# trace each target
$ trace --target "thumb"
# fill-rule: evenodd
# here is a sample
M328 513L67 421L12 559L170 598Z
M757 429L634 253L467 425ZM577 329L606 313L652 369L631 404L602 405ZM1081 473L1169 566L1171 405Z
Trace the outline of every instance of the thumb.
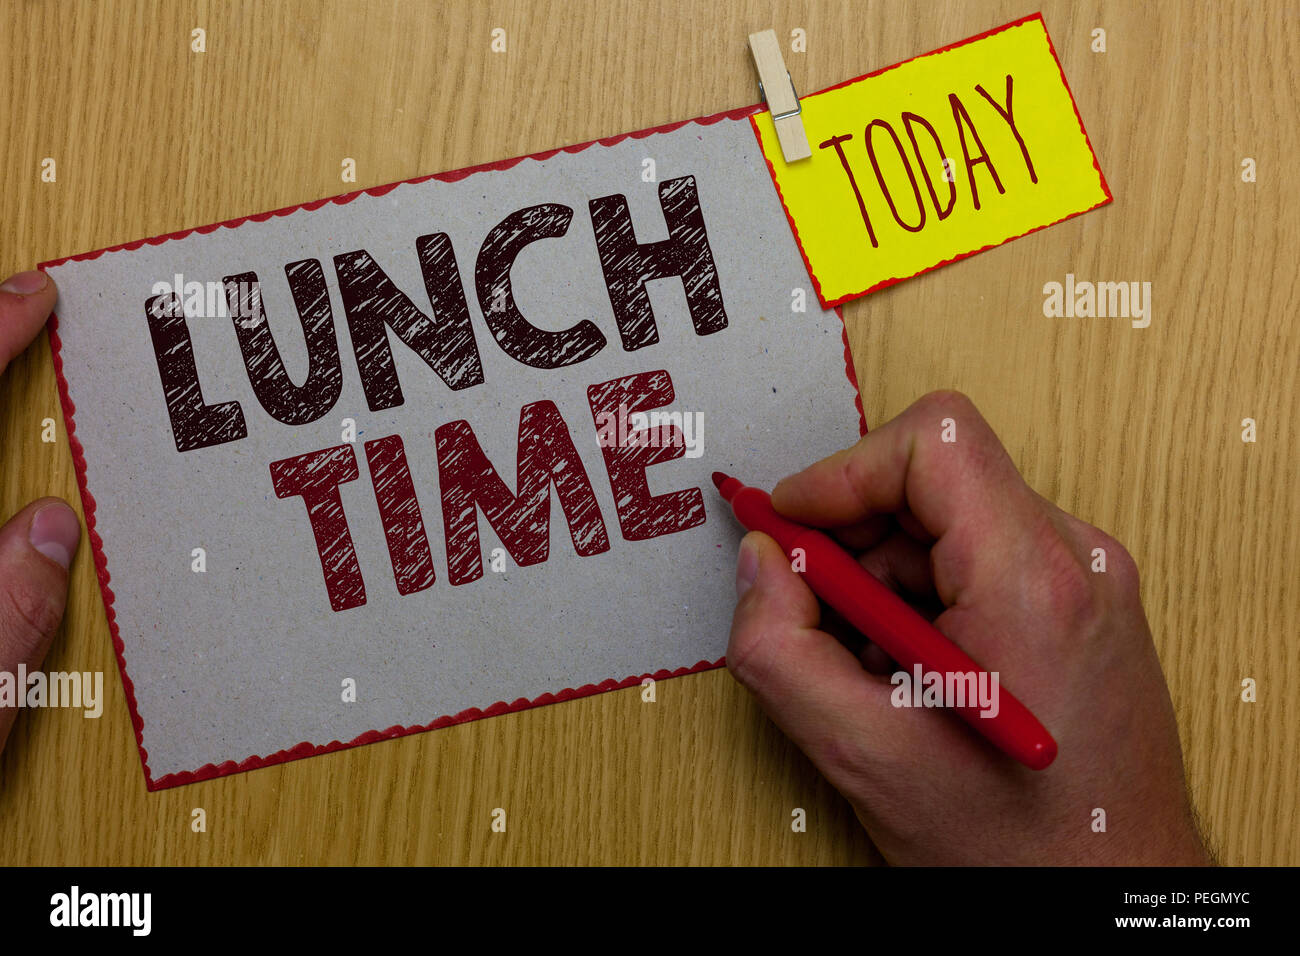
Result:
M743 539L738 560L737 586L742 593L733 618L726 663L735 678L752 692L768 715L836 786L842 789L872 761L872 751L898 720L890 701L890 683L865 671L858 657L831 635L819 629L821 605L791 564L780 546L767 535L753 531Z
M45 272L31 271L12 276L0 283L0 373L39 334L56 302L57 290Z
M16 674L20 663L30 670L39 668L63 616L67 593L68 569L80 538L80 525L75 512L58 498L43 498L28 505L0 528L0 673ZM7 737L17 711L10 706L0 709L0 748ZM17 694L24 694L27 688L15 687Z

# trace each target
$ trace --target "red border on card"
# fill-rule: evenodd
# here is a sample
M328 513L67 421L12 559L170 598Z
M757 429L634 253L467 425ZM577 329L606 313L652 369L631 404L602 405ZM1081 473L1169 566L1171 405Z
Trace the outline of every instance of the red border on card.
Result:
M471 708L452 716L442 716L425 725L399 726L366 732L347 742L335 741L322 745L305 742L266 756L250 756L244 760L205 765L197 770L171 773L155 779L150 770L147 751L143 743L143 722L125 660L125 649L115 616L113 591L102 539L96 529L96 502L88 487L84 450L75 433L74 409L63 367L57 315L51 313L48 328L53 361L95 567L148 791L156 791L472 721L638 685L647 677L660 680L714 669L725 665L725 657L712 662L702 660L691 666L616 679L541 694L533 699L520 698L511 703L499 701L484 709ZM519 157L396 182L261 213L138 240L90 252L42 262L37 267L42 270L69 262L91 260L107 252L137 249L196 234L209 234L220 228L235 228L247 222L260 222L300 210L314 210L328 203L343 205L362 195L382 196L401 184L416 184L431 180L455 182L482 171L509 169L527 159L543 161L562 153L575 154L595 145L610 147L630 138L639 139L676 130L689 124L712 125L724 119L741 120L764 108L760 104ZM841 321L846 375L854 390L860 435L867 431L859 389L842 314L835 310Z
M909 63L959 48L1035 20L1042 22L1049 49L1071 102L1080 129L1083 133L1106 198L1090 207L1001 240L939 262L918 272L881 281L858 292L846 294L832 301L826 300L800 237L798 227L781 191L774 168L765 151L763 155L772 179L820 302L823 308L835 308L851 300L900 283L970 257L1107 205L1113 201L1113 195L1103 173L1048 31L1042 13L1039 12L934 50L866 74L833 85L801 98L819 95L883 74ZM762 110L755 110L749 116L751 126L762 151L762 141L753 114Z

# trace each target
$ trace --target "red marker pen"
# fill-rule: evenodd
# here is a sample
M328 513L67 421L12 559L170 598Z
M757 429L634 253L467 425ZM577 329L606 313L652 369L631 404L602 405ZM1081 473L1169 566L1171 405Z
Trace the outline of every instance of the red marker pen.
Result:
M769 534L791 556L795 549L803 549L806 569L801 573L812 590L909 673L918 663L925 672L975 674L977 681L984 669L861 565L826 534L779 515L773 508L768 492L745 486L735 479L714 471L712 479L744 528ZM994 716L984 717L977 702L952 707L969 725L1005 753L1031 769L1040 770L1050 765L1057 755L1057 744L1044 727L1019 700L999 686L999 709Z

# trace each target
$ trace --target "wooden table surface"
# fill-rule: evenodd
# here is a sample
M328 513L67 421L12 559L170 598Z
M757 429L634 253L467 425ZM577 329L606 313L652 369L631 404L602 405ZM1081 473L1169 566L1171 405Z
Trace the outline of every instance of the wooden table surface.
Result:
M1045 20L1114 194L1113 205L847 305L845 310L868 422L880 423L932 388L959 387L975 399L1037 490L1128 544L1142 568L1142 591L1178 714L1193 798L1224 863L1300 864L1299 439L1300 191L1295 190L1300 10L1295 3L1042 3ZM775 27L798 90L811 91L1014 20L1035 8L1012 2L625 3L606 0L424 3L4 2L0 2L0 272L6 275L47 259L343 192L743 106L758 98L745 35ZM67 620L46 669L105 671L105 714L96 721L62 710L24 712L0 761L0 861L7 864L452 863L867 863L879 860L850 810L723 669L664 682L652 707L633 688L148 795L85 540L73 568ZM0 381L0 510L6 516L42 493L79 501L67 442L42 443L41 419L60 416L48 345L43 335ZM1143 330L1122 319L1045 319L1043 283L1077 278L1153 282L1153 321ZM489 832L493 808L510 808L507 834ZM357 185L340 182L342 158L356 159ZM807 809L807 833L790 832L793 807ZM792 29L807 30L807 53L789 52ZM191 832L192 808L206 809L208 832ZM492 28L506 29L507 52L490 51ZM190 52L193 28L206 29L206 53ZM56 159L57 182L40 181L44 158ZM1243 158L1257 160L1257 182L1242 182ZM1245 677L1258 683L1256 703L1240 701ZM1242 442L1242 419L1257 422L1258 441ZM1089 49L1096 27L1106 29L1106 53Z

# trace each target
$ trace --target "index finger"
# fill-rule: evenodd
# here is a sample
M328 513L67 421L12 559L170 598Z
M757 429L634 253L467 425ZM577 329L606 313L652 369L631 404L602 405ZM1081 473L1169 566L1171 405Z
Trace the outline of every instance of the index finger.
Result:
M772 493L773 506L780 512L803 523L824 528L848 527L880 514L909 513L937 540L961 528L989 536L990 544L1037 520L1035 497L991 428L968 397L956 392L930 392L889 422L869 432L856 445L836 453L779 482Z

